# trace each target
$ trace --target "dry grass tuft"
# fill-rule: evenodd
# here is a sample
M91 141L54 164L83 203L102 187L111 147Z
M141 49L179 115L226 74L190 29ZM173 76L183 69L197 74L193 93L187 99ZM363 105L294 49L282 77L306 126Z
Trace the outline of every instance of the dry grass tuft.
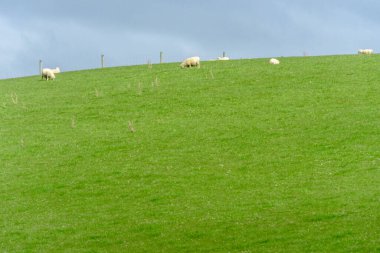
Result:
M71 128L76 128L76 119L74 115L71 120Z
M132 121L128 121L128 129L133 133L136 131L134 125Z
M148 60L147 64L148 68L148 69L152 69L153 65L152 66L151 60Z
M11 99L13 104L18 104L18 97L16 93L12 93L11 95Z
M158 87L160 83L160 82L157 76L156 76L152 83L152 87Z
M209 71L211 79L214 79L214 75L212 70Z
M98 89L96 87L95 90L95 96L98 97L100 96L100 93Z
M137 83L137 93L138 95L142 95L142 85L140 81Z

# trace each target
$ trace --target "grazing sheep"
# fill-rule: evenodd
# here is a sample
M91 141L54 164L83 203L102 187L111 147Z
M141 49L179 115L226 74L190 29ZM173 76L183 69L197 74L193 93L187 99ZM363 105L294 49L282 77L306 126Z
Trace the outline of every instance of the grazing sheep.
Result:
M274 65L280 64L280 61L278 59L272 58L269 60L270 65L271 64L276 64Z
M372 49L359 49L358 52L358 54L367 54L368 55L373 54L374 50Z
M59 67L57 67L54 69L44 68L42 71L42 79L44 79L49 80L49 79L53 80L55 79L55 75L56 73L60 73L60 71Z
M225 56L223 57L218 57L217 60L229 60L230 58Z
M199 69L200 65L200 57L196 56L195 57L191 57L184 60L180 65L181 68L188 67L190 67L197 66Z

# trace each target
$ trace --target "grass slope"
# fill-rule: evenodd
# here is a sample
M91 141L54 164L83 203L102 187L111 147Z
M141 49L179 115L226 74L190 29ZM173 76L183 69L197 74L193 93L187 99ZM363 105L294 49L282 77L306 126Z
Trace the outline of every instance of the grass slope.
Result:
M0 81L0 252L379 252L380 140L380 56L355 56L283 58L278 66L268 65L266 59L245 60L222 62L204 62L201 69L179 69L176 64L124 67L62 73L52 82L41 81L37 76Z

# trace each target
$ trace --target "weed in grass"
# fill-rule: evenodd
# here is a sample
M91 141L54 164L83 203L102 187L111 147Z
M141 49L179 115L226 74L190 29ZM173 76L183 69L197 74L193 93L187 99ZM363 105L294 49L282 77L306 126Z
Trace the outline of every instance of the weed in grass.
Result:
M11 93L11 99L12 103L16 105L17 103L18 105L18 97L16 93Z
M158 76L156 76L155 81L155 85L158 86L160 85L160 80L159 82Z
M95 96L98 97L100 96L100 93L98 89L96 87L95 90Z
M130 132L134 133L136 131L134 126L133 121L128 121L128 128L130 131Z
M152 87L158 87L160 83L158 78L157 75L152 83Z
M212 69L209 70L211 71L209 71L211 79L214 79L214 75Z
M71 119L71 128L76 128L76 119L74 115Z

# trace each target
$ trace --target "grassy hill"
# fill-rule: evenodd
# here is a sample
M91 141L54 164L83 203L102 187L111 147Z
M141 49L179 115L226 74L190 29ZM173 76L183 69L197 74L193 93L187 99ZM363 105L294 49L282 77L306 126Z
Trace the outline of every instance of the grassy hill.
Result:
M344 56L282 58L279 66L267 64L268 59L243 60L220 62L202 62L202 69L179 69L178 64L154 65L150 70L146 65L60 73L55 81L42 81L38 76L0 81L0 252L380 252L380 216L380 55L366 56Z

